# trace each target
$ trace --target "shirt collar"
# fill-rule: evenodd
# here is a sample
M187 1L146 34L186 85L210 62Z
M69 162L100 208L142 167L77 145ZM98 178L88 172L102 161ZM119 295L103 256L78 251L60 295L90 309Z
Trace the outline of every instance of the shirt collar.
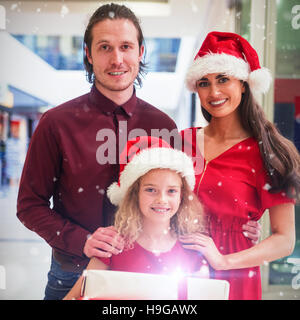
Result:
M130 99L122 105L119 106L105 96L97 89L95 85L93 85L90 92L89 97L90 101L105 113L117 112L117 111L121 109L122 110L130 117L133 115L135 107L136 107L137 103L136 91L135 88L133 93Z

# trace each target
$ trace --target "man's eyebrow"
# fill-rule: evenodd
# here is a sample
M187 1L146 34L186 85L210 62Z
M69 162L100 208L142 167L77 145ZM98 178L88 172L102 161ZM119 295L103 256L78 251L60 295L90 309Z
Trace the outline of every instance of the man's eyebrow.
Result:
M101 39L97 41L96 44L106 43L109 44L110 42L110 41L105 39ZM120 42L122 43L120 44L134 44L134 42L129 40L125 40Z

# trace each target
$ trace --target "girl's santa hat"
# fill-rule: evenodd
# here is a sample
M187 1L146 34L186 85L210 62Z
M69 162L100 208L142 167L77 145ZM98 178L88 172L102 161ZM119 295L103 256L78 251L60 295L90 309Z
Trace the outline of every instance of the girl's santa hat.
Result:
M111 184L108 188L107 195L113 205L119 205L129 189L137 179L141 177L151 170L154 169L170 169L180 174L186 181L193 191L195 184L195 174L192 159L183 152L172 148L169 144L160 138L149 136L142 136L132 140L128 141L126 146L120 156L120 164L119 181Z
M259 59L257 53L247 40L235 33L219 32L210 32L207 36L202 45L186 75L186 84L188 89L193 92L197 92L196 82L204 76L208 74L217 73L223 73L229 76L232 76L240 80L247 81L253 94L264 93L268 91L272 78L269 70L260 66Z

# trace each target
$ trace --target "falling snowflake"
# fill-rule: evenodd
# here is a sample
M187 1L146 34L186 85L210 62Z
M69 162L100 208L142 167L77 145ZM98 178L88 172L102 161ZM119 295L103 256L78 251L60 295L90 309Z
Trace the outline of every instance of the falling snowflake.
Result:
M18 8L18 4L17 3L13 3L15 4L12 4L10 8L12 11Z
M251 270L250 270L248 274L248 277L251 278L256 274L256 272Z
M111 11L108 13L108 15L112 20L115 16L115 12Z
M253 174L254 173L256 172L255 169L252 168L251 170Z
M55 177L53 177L53 182L56 182L58 179Z
M103 195L105 194L105 190L103 189L101 189L97 191L99 192L99 193Z
M193 197L193 196L194 195L189 195L188 198L191 202L194 198Z
M56 233L58 237L60 235L60 231L58 231Z
M220 187L222 186L222 182L220 180L220 183L219 181L217 185Z
M193 0L191 3L192 11L195 13L197 13L199 9L197 5Z
M267 191L271 189L271 186L267 183L263 186L263 190L267 190Z
M84 189L80 187L78 190L78 194L79 193L83 192Z
M196 224L198 223L198 219L194 219L193 223Z
M69 10L67 6L66 5L62 5L62 7L60 13L61 17L64 18L64 16L68 14L69 12Z

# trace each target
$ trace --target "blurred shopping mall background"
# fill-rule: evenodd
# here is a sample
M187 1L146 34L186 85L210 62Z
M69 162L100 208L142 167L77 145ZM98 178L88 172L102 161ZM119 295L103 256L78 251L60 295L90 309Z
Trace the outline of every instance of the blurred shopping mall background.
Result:
M26 229L16 218L16 202L18 183L28 144L43 112L59 104L89 91L90 86L86 79L82 61L83 35L90 14L104 1L54 0L50 1L0 1L0 212L0 299L42 299L50 260L51 251L48 245L34 233ZM181 129L194 125L206 125L199 112L200 100L186 90L183 82L185 73L207 32L215 30L237 32L244 36L257 48L261 61L274 73L274 84L269 94L260 100L270 120L274 121L283 134L300 148L300 4L298 0L147 0L115 1L127 4L140 17L146 41L146 59L148 70L143 87L137 90L137 95L158 107L170 115ZM297 243L294 252L290 257L262 266L264 299L300 299L300 212L297 206ZM269 234L268 218L261 220L264 238Z

